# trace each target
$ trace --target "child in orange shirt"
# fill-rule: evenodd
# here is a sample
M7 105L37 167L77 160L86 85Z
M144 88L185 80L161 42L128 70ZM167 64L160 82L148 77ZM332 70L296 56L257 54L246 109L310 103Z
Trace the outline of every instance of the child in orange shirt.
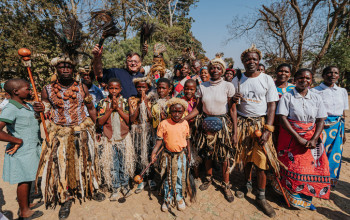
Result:
M156 154L164 141L165 147L164 151L162 154L161 166L164 170L160 173L166 173L167 177L164 183L164 202L162 206L162 211L167 211L170 203L175 203L180 211L184 210L186 206L185 205L184 197L186 186L181 183L187 182L185 178L188 178L187 171L187 160L191 159L189 128L188 122L182 119L184 113L188 106L187 102L178 98L172 98L167 103L170 110L171 118L164 120L159 124L157 132L157 140L151 156L153 162L156 160ZM171 173L176 170L176 175ZM185 153L185 147L187 150Z

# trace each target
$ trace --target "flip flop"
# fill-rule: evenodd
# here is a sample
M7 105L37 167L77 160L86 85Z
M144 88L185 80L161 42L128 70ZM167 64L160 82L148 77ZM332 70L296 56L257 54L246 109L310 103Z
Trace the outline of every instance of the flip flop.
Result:
M36 204L29 208L32 210L38 208L44 204L44 202L42 201L36 203L34 203ZM19 217L20 213L20 209L19 208L17 214Z
M41 211L35 211L31 216L27 217L21 217L19 216L18 220L29 220L41 217L44 213Z

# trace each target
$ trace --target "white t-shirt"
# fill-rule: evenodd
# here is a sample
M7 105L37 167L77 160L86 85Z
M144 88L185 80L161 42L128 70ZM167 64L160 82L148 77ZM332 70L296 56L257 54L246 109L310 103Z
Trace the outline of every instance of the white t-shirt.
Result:
M310 90L308 92L304 97L299 94L295 88L294 89L284 94L281 98L279 102L276 114L281 115L287 116L289 119L297 121L312 123L318 118L326 118L327 114L321 96L315 93Z
M228 98L229 98L233 97L235 93L235 89L233 85L231 83L227 82L220 78L220 82L214 82L210 81L204 82L199 85L199 90L198 95L202 100L204 114L205 113L209 115L222 115L227 113L228 111Z
M335 84L334 87L330 87L326 86L323 82L320 85L310 90L318 94L322 97L323 103L325 107L326 111L329 116L339 116L343 115L343 111L349 109L348 96L346 89L339 87Z
M261 73L256 77L246 77L243 73L240 82L240 86L239 90L243 97L239 105L237 105L237 111L239 115L246 117L258 117L263 116L267 114L267 102L275 102L279 100L277 89L273 80L271 76ZM232 81L234 87L238 89L238 79L236 76ZM238 92L238 90L235 91Z

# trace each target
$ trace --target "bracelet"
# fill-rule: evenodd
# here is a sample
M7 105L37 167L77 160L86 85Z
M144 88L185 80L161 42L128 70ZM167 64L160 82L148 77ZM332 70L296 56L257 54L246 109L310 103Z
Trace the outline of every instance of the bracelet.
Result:
M275 128L274 126L265 124L264 127L265 129L271 132L274 132Z
M85 103L88 104L92 103L93 99L92 95L89 95L85 97L84 100Z

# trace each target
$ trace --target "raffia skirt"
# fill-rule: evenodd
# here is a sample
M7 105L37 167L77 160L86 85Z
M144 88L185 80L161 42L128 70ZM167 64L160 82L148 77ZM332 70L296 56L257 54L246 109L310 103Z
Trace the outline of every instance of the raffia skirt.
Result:
M241 169L248 163L252 163L256 165L259 169L265 170L269 169L269 165L270 164L274 170L278 175L280 163L278 160L277 155L272 139L272 135L271 134L267 142L264 146L266 150L267 156L266 155L262 147L263 146L259 146L258 141L259 140L254 134L255 130L263 131L263 128L265 124L265 117L243 117L239 116L237 125L238 131L238 151L236 157L236 161ZM269 164L268 164L267 158L269 160Z
M44 195L44 200L47 206L55 205L59 202L62 203L72 198L84 199L86 198L90 199L93 194L94 189L98 189L99 185L100 175L99 169L97 163L98 159L97 148L95 144L95 126L91 119L88 118L78 126L66 127L55 124L51 122L48 126L49 137L50 141L49 147L44 140L36 180L37 181L39 176L42 176L41 189Z
M117 160L114 157L115 151L119 151L123 156L123 173L130 177L134 176L135 168L135 150L132 141L131 135L132 134L128 133L125 138L119 141L113 141L104 136L101 139L97 144L99 148L98 163L100 169L101 177L102 188L110 190L113 188L113 176L111 173L113 169L114 165L114 160Z
M219 131L212 134L207 134L202 128L202 124L205 117L204 113L202 116L196 118L195 122L195 126L197 129L193 132L194 140L192 147L196 149L199 155L203 158L208 159L212 159L218 162L224 162L231 159L235 157L236 150L231 141L232 135L232 122L228 114L222 116L218 116L221 120L223 124L223 128Z

